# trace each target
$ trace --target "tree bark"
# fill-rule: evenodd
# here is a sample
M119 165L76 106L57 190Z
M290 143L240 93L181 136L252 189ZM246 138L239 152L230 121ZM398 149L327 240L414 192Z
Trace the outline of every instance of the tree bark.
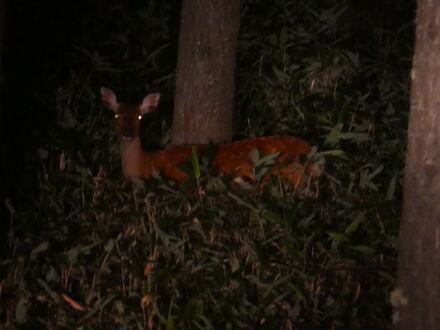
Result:
M173 118L172 145L205 144L209 142L220 143L232 140L232 127L234 86L235 57L239 22L240 0L183 0L181 15L181 21L176 80L175 105Z
M440 111L440 1L419 0L416 18L416 38L415 55L413 60L411 96L411 109L409 121L408 142L404 183L404 202L399 241L399 257L397 285L391 296L391 301L394 307L394 329L422 330L440 330Z

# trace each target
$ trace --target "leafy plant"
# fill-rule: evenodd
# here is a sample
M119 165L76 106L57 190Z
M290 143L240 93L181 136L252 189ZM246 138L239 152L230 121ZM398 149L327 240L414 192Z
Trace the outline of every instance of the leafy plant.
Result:
M205 159L194 155L186 167L194 178L180 186L160 176L147 180L126 181L121 178L117 140L110 114L101 107L96 93L103 84L116 89L125 98L133 101L143 96L146 90L157 89L164 95L165 103L159 110L164 116L145 120L143 134L148 149L158 148L169 127L169 105L172 95L177 26L168 22L177 9L166 1L151 1L145 6L114 0L110 5L95 1L84 21L88 28L66 65L72 68L70 78L58 89L57 100L58 124L51 133L52 140L38 149L40 166L34 170L39 183L39 193L31 206L16 210L10 205L11 224L9 253L1 265L0 311L5 328L25 327L55 329L76 327L91 328L244 329L335 329L388 328L390 324L388 293L394 282L396 251L394 245L401 203L401 177L408 106L408 77L411 45L410 17L405 17L408 8L397 2L382 1L378 7L355 5L349 1L275 1L247 0L243 6L237 69L236 116L236 137L281 134L311 137L317 148L315 156L325 170L316 185L295 191L276 178L261 189L258 180L270 161L253 154L256 181L234 185L228 177L220 177ZM401 19L386 23L381 16L397 10Z

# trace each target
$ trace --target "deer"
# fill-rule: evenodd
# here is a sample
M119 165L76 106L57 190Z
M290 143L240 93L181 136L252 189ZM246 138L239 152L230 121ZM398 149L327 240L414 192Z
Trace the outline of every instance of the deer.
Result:
M155 172L160 172L166 177L178 182L182 182L188 179L188 175L175 164L188 162L192 158L193 149L200 150L207 147L198 145L173 146L167 149L151 152L144 151L141 144L139 133L139 125L143 115L151 112L157 107L160 97L159 93L152 93L145 96L140 104L131 105L119 103L115 93L110 89L102 87L100 91L102 101L104 106L113 111L116 122L117 132L120 142L120 155L123 175L127 178L131 177L148 178ZM297 137L281 135L270 136L254 138L227 143L217 145L211 164L219 172L227 175L233 173L235 178L239 181L243 178L254 181L252 158L249 154L256 148L261 156L274 155L275 165L268 170L264 177L263 182L272 174L288 181L294 188L304 186L309 183L311 178L319 176L321 171L314 163L309 160L301 161L312 151L312 146L307 142Z

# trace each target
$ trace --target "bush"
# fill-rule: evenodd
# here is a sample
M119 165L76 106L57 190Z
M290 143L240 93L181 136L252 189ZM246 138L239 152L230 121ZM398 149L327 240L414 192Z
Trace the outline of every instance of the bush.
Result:
M349 1L300 1L278 0L270 4L257 0L247 0L243 6L237 63L236 122L237 138L277 134L308 136L318 147L317 157L326 168L317 185L295 191L276 179L262 189L257 182L237 187L227 178L216 175L205 159L200 159L202 178L180 185L160 177L144 180L127 181L121 178L117 141L110 115L100 104L96 93L102 84L117 89L128 99L140 98L146 89L161 91L166 102L159 109L162 115L149 121L142 133L148 150L165 143L169 124L161 124L169 116L172 97L175 49L177 30L169 21L176 13L170 2L153 2L145 7L130 7L123 1L115 1L113 6L93 1L83 19L89 30L65 65L72 68L70 79L57 92L58 125L51 131L51 140L37 149L41 164L35 170L40 189L32 204L17 210L10 204L11 224L9 254L2 263L1 309L5 329L21 326L49 329L80 327L86 328L249 329L325 329L388 328L390 324L389 290L394 284L396 253L394 242L397 233L400 208L408 105L408 77L411 43L410 9L399 2L382 1L377 7L355 6Z

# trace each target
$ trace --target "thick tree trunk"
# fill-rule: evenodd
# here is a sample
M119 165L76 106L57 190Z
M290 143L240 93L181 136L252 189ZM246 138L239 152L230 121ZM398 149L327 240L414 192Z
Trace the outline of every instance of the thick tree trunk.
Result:
M412 73L411 104L408 137L408 148L406 162L404 188L404 203L399 242L399 258L397 286L391 295L391 300L394 306L394 329L423 330L440 330L440 1L419 0L416 21L416 46Z
M237 38L239 27L239 18L240 0L183 0L182 9L176 80L175 104L173 122L172 145L193 144L203 144L209 142L219 143L231 140L232 134L235 58Z

